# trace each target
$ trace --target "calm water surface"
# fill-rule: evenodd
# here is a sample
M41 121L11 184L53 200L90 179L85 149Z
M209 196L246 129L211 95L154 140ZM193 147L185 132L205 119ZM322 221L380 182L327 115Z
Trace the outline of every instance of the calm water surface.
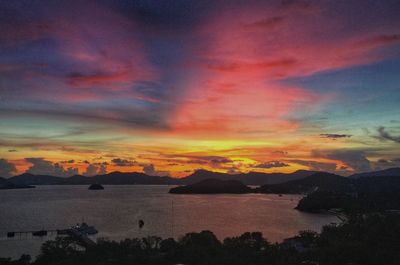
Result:
M176 195L168 194L169 186L137 186L105 186L105 190L99 191L89 191L86 186L39 186L35 189L13 190L6 190L0 191L0 257L10 256L17 257L24 252L35 256L38 252L42 243L52 237L48 236L41 239L26 236L7 239L5 234L9 231L27 231L46 229L64 229L83 220L99 230L97 237L104 237L115 240L152 235L163 237L178 237L189 232L198 232L204 230L211 230L221 239L230 236L234 236L249 231L261 231L270 242L275 242L294 235L300 230L310 229L318 232L322 226L338 220L334 216L302 213L293 209L297 203L299 196L284 196L256 194L234 195ZM138 219L143 219L145 223L143 229L138 228Z

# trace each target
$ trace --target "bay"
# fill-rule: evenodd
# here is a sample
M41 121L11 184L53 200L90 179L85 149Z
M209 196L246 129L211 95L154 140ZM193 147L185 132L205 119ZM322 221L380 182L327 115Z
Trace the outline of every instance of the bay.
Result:
M39 238L26 235L21 236L17 235L12 239L6 238L6 233L12 231L26 231L64 229L83 221L96 227L99 231L96 237L107 238L111 240L148 236L173 237L178 238L188 232L199 232L203 230L210 230L220 239L230 236L236 236L249 231L260 231L271 242L278 242L294 235L301 230L310 230L319 231L323 225L338 221L336 217L331 215L302 213L294 209L301 197L297 195L286 195L282 196L261 194L247 194L237 195L229 194L207 195L185 195L169 194L168 190L173 186L134 185L116 186L105 186L105 190L96 191L88 190L86 186L38 186L34 189L8 190L0 191L0 257L18 257L24 253L34 256L38 254L42 243L54 237L50 236ZM138 220L143 220L145 224L141 230L138 226Z

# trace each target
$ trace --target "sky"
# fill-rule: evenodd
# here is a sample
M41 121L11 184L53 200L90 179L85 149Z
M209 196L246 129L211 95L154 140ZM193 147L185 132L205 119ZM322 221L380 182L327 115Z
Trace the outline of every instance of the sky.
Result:
M291 0L163 0L109 1L41 0L0 0L0 176L7 178L24 172L66 177L77 174L90 176L114 171L141 172L151 175L183 177L198 169L232 173L256 171L263 172L292 172L298 170L319 170L345 175L400 166L400 2L396 0L321 1Z

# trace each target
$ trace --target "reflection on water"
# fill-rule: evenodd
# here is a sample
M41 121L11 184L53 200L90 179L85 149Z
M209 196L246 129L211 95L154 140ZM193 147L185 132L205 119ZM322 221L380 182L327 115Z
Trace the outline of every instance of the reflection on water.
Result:
M338 221L334 216L327 215L305 214L293 209L297 203L299 196L284 196L256 194L232 195L227 194L219 195L174 195L168 194L169 186L105 186L105 190L99 191L89 191L86 186L39 186L35 189L21 190L6 190L0 191L0 256L11 256L16 257L23 253L37 254L41 244L52 237L46 237L42 239L24 236L11 239L6 239L6 232L11 231L19 231L49 229L61 229L66 228L83 220L99 230L98 237L104 237L115 240L152 235L163 237L178 237L188 232L194 232L204 230L211 230L221 239L248 231L261 231L268 240L273 242L282 240L295 234L300 230L309 229L319 231L322 225ZM141 218L145 223L144 227L140 230L137 223Z

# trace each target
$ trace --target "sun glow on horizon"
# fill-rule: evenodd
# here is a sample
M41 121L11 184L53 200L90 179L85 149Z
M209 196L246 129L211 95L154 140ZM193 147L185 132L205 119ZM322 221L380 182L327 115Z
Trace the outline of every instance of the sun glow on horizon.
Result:
M343 3L308 1L256 1L201 3L172 3L164 9L150 1L142 6L128 7L120 3L66 1L58 5L36 2L27 9L13 3L0 3L4 26L0 30L0 177L8 177L25 172L63 176L78 174L91 175L115 171L136 171L156 175L185 176L199 169L233 173L256 171L265 172L291 172L301 169L326 171L346 175L353 173L400 166L399 138L400 62L400 18L390 4L383 1L377 4L385 16L375 14L376 8L371 2L360 6L350 2Z

